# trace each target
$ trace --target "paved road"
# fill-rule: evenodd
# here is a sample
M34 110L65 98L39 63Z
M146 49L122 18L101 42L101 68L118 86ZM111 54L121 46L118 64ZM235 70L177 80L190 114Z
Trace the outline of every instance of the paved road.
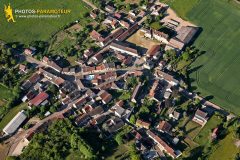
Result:
M83 2L84 2L94 9L99 9L100 11L100 12L104 13L106 12L101 9L95 6L94 4L87 0L83 0Z

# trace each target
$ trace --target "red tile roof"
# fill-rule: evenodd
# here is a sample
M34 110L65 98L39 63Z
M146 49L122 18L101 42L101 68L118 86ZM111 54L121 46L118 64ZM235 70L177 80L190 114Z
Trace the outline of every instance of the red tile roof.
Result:
M44 92L40 92L42 93L39 93L36 97L31 100L30 99L29 105L38 106L50 96L46 93Z

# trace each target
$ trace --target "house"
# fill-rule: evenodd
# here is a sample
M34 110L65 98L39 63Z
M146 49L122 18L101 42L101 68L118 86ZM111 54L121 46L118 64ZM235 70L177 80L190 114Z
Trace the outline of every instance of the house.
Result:
M10 135L16 132L17 130L20 126L27 118L27 115L26 117L25 113L23 109L22 111L18 112L18 114L14 116L14 118L3 128L3 132L8 135Z
M22 84L21 87L22 90L26 90L30 88L33 84L37 83L41 78L41 75L38 73L34 73L31 77Z
M149 130L148 129L147 134L157 145L157 146L160 150L165 152L174 159L178 158L182 154L181 151L177 150L174 149L163 140L155 134Z
M168 42L169 36L166 34L162 32L155 30L153 30L152 33L152 37L159 41L164 43L167 44L168 44Z
M59 77L56 78L51 81L51 82L57 86L58 87L60 87L63 83L64 85L65 80L63 78Z
M34 73L28 80L29 82L33 84L37 82L41 79L41 75L37 73Z
M212 141L216 139L218 134L218 126L216 129L215 127L211 135L211 139Z
M132 16L130 13L126 18L130 23L134 24L136 22L137 18L138 17Z
M83 55L85 59L89 59L90 57L94 55L94 50L92 48L88 48L90 49L85 50Z
M29 101L28 105L31 107L32 106L38 106L42 104L42 102L43 104L45 100L46 102L49 96L46 92L42 92L40 93L36 96L36 97Z
M102 90L98 93L98 95L101 99L104 104L106 104L112 100L112 95L107 92L108 91Z
M121 129L124 125L123 119L122 121L121 119L117 117L114 117L110 119L104 124L106 124L106 128L105 129L110 133L114 133Z
M34 99L35 94L36 95L34 91L30 91L22 98L22 102L25 102L31 100L33 97Z
M150 123L142 121L143 120L138 119L136 122L136 126L147 129L149 129L150 125Z
M116 29L118 26L119 25L117 20L115 18L110 24L113 29Z
M80 79L78 79L74 82L77 84L77 88L80 90L82 90L86 89L86 88Z
M109 5L108 4L105 8L106 11L110 13L114 13L116 9L113 7Z
M124 27L128 29L131 25L127 22L123 20L122 20L118 23L123 27Z
M162 96L163 88L164 88L162 84L161 85L159 80L155 80L150 90L149 95L150 98L155 100L158 101L159 101Z
M62 72L62 68L56 63L53 61L48 61L48 66L56 71L60 73Z
M111 32L111 34L104 38L105 39L100 40L100 44L102 47L108 44L117 38L121 35L123 34L124 30L123 28L119 28L115 29L115 30Z
M86 99L87 98L82 97L78 99L73 105L74 108L79 109L82 107L83 107L83 105L87 102Z
M117 117L121 118L124 117L124 116L129 114L131 112L129 110L125 109L122 107L124 103L122 100L119 101L115 104L117 105L115 105L110 109L115 112L114 113Z
M137 50L129 47L124 43L120 42L122 43L118 42L112 42L110 45L110 49L112 49L116 51L118 51L122 53L128 54L132 56L140 58L140 55L139 55Z
M137 103L137 100L139 92L141 88L141 82L139 82L139 83L135 88L133 93L131 99L132 102Z
M149 69L149 70L153 68L154 66L154 62L150 60L146 60L146 62L144 64L144 68Z
M95 40L98 41L103 41L104 38L103 38L101 34L94 30L91 32L90 33L90 37Z
M88 123L91 118L88 114L84 113L86 114L80 115L75 119L75 124L78 126L82 126Z
M36 52L36 48L32 47L28 48L27 47L24 51L25 54L31 56L33 56Z
M172 38L170 39L168 44L166 45L165 50L165 51L169 50L173 50L172 49L178 52L182 50L184 48L185 44L181 41L178 39L174 37L175 38Z
M90 12L90 17L94 19L98 18L97 17L97 15L94 11L94 10Z
M174 111L169 114L169 118L173 118L175 120L179 120L180 116L180 113L174 110Z
M198 28L197 27L187 26L183 26L177 31L177 35L176 38L185 44L189 44L192 40L196 34L198 30Z
M142 10L141 10L137 16L138 17L143 18L146 14L146 12Z
M192 120L197 123L201 125L202 126L203 126L207 123L208 119L208 113L205 112L199 109L195 112L195 114Z
M147 53L147 57L152 58L156 60L158 60L160 58L161 54L160 55L161 51L160 53L161 46L159 45L154 45L147 51L146 55Z
M137 31L137 30L139 27L138 23L137 23L133 25L127 29L124 33L119 36L116 40L120 41L124 41L126 39L136 31Z
M103 112L104 114L104 109L100 106L97 107L91 110L88 114L89 116L94 117L101 115Z
M173 76L166 73L158 69L156 69L154 75L159 78L166 81L173 86L175 86L179 84L179 81L175 79L174 78Z
M171 92L167 91L164 92L164 97L165 99L169 99L171 95Z
M44 56L42 60L43 63L48 64L49 60L50 61L48 57Z
M166 121L160 121L157 127L157 129L161 132L166 133L170 133L172 126L171 124Z
M118 19L118 20L122 18L122 17L121 13L119 13L115 12L114 15L114 17Z
M22 64L20 64L19 67L20 73L19 71L20 75L22 73L27 73L28 71L27 66Z

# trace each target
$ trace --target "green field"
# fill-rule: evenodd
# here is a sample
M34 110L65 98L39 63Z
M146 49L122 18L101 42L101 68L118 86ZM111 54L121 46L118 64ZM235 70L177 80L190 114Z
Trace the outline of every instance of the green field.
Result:
M4 86L5 85L0 84L0 100L4 100L5 99L6 100L12 97L13 97L13 92L12 94L11 90Z
M176 11L179 16L184 19L188 19L187 14L188 12L192 10L194 6L196 6L200 0L159 0L162 2L166 3L175 11Z
M210 135L211 135L213 129L217 127L221 124L222 120L221 118L215 115L213 115L208 121L205 125L201 130L197 136L194 140L196 142L200 145L206 145L210 139Z
M202 51L206 51L206 53L198 58L192 65L191 68L200 68L189 76L194 80L193 84L193 88L198 87L196 91L200 92L202 96L215 96L211 101L238 115L240 114L240 84L239 86L240 78L240 70L239 72L240 64L239 44L240 30L240 5L231 0L192 0L173 0L168 2L180 16L191 21L198 26L202 27L203 31L197 39L194 44L198 48Z
M39 1L33 0L26 0L16 1L2 0L0 4L1 11L0 18L0 39L9 42L17 42L28 43L32 41L41 40L49 40L50 36L56 32L62 27L74 21L81 19L79 23L85 23L85 18L82 16L91 9L85 5L85 3L80 0L68 0L67 2L63 0L56 1L54 0L43 0ZM70 14L63 15L59 18L19 18L15 17L15 23L8 23L4 15L4 4L8 4L10 2L12 8L15 9L72 9Z
M217 147L210 156L209 159L210 160L217 160L215 159L222 160L226 160L235 159L236 154L239 153L240 153L240 148L237 148L234 143L235 143L236 139L232 138L234 137L232 133L231 133L227 135L224 139L219 142L219 144L217 144Z

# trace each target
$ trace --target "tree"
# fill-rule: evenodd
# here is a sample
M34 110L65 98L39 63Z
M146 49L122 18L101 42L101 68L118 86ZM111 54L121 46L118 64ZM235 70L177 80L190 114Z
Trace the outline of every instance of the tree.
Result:
M119 145L123 144L123 136L121 132L119 133L117 133L116 137L115 135L115 140L118 144Z
M131 115L130 120L131 123L134 124L136 123L136 119L135 115Z
M187 61L188 59L189 61L189 57L190 57L188 52L184 52L182 55L183 60Z

